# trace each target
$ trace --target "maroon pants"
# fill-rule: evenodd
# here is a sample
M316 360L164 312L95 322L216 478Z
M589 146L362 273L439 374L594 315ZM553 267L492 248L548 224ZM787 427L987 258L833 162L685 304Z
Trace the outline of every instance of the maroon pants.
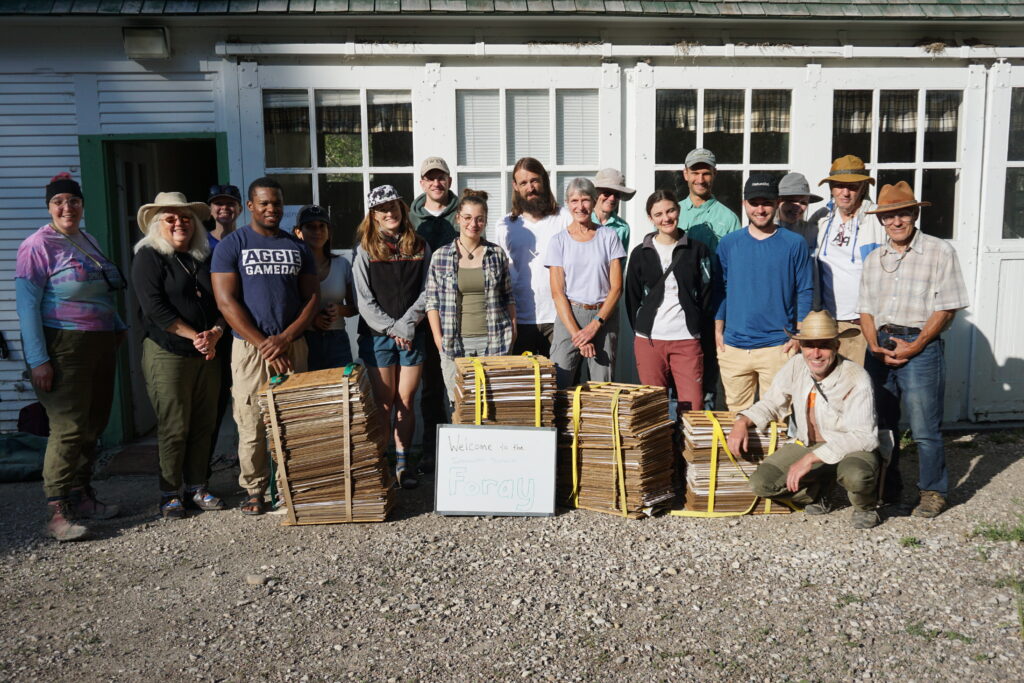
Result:
M634 351L640 383L645 385L671 387L675 387L679 413L691 410L701 410L703 406L703 355L699 340L653 340L635 336L634 343Z

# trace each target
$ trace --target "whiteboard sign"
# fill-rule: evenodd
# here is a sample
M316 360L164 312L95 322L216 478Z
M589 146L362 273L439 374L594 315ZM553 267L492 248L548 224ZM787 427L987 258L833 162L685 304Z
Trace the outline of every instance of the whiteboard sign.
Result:
M501 515L532 516L553 515L555 511L556 443L557 436L554 428L495 426L439 425L438 430L435 478L435 512L444 515Z

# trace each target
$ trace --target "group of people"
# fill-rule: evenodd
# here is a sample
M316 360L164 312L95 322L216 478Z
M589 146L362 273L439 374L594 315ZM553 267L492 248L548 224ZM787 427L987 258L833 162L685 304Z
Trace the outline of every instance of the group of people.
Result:
M468 189L455 196L447 162L431 156L420 167L421 194L408 204L390 184L369 191L352 264L331 252L331 213L317 205L305 206L291 230L281 225L286 200L281 185L267 176L253 181L244 200L252 221L238 227L244 197L235 185L214 186L205 204L168 191L137 210L143 238L136 244L131 276L144 330L142 369L159 424L161 514L168 519L184 517L186 507L221 510L225 504L207 489L210 455L230 395L237 432L243 514L263 514L271 473L257 391L272 375L343 366L353 360L344 321L358 314L358 356L368 373L386 431L394 440L396 482L412 489L433 468L436 430L455 394L455 358L529 352L553 359L560 388L575 384L584 363L592 381L611 381L615 370L620 299L632 333L639 381L673 389L679 412L724 404L740 414L728 437L728 447L742 454L749 428L788 418L799 441L766 458L750 481L756 493L805 505L807 512L828 512L828 483L836 478L850 493L857 528L877 525L879 496L894 504L902 498L897 446L887 461L880 455L878 429L896 430L904 402L921 458L917 515L931 517L943 510L947 486L941 436L943 366L941 334L968 300L954 251L944 242L916 228L921 205L905 182L882 188L876 205L867 198L872 179L858 157L837 158L826 179L832 198L819 219L804 218L810 203L819 201L803 175L750 174L742 193L747 225L713 197L716 157L705 148L688 153L682 176L690 192L681 202L671 190L654 191L644 207L652 227L629 255L630 229L617 210L636 193L615 168L571 180L559 205L542 162L524 157L513 166L511 212L496 221L490 242L487 193ZM43 480L50 508L48 532L62 541L86 536L88 519L114 516L118 508L98 500L89 483L97 438L107 422L112 394L115 350L126 335L115 296L129 284L92 237L80 229L84 199L77 181L62 173L45 190L51 221L22 242L17 259L17 305L32 382L51 420ZM424 441L417 468L410 458L419 388Z

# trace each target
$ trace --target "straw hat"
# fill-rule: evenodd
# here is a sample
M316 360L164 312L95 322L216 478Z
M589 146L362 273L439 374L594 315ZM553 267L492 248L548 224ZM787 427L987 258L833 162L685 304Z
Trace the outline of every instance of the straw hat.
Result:
M917 206L931 206L931 202L916 200L912 189L906 181L900 181L894 185L887 184L883 186L878 195L878 202L874 209L865 212L869 214L877 214Z
M819 185L831 181L845 183L849 183L866 181L871 184L875 184L875 179L868 175L864 163L859 157L852 155L847 155L834 160L830 170L830 175L820 181Z
M210 208L205 202L188 202L182 192L162 192L157 194L153 202L140 207L137 213L137 220L140 230L145 233L149 224L154 216L167 209L176 209L187 210L194 214L199 221L206 221L210 216Z
M853 337L861 334L858 329L850 329L840 332L837 323L827 311L822 310L809 312L801 324L800 333L794 334L786 331L787 335L792 339L799 341L819 341Z

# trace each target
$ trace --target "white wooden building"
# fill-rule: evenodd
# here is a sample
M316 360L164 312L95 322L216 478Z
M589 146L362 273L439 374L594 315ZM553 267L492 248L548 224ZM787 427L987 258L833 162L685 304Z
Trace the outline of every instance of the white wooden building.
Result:
M934 206L923 213L923 229L948 239L957 249L973 302L947 335L947 420L951 422L1024 419L1024 31L1024 2L983 3L645 2L606 0L325 0L0 2L0 287L0 329L11 351L0 363L0 429L14 429L19 409L35 398L25 374L13 294L14 257L19 242L47 220L43 187L56 172L72 170L86 191L86 226L127 271L137 206L161 190L182 190L197 200L218 180L242 186L266 172L283 181L289 206L315 201L329 207L336 222L335 247L349 247L368 186L390 181L412 197L419 159L436 154L449 160L458 185L489 190L493 217L507 210L510 168L519 156L536 156L547 165L557 185L607 166L621 168L639 196L622 211L637 243L648 229L642 201L655 188L675 185L687 150L703 144L719 154L718 197L736 211L744 174L753 170L800 171L816 184L838 155L859 154L882 183L906 178ZM125 352L109 441L133 437L150 426L133 353ZM137 50L164 48L169 56L128 57Z

